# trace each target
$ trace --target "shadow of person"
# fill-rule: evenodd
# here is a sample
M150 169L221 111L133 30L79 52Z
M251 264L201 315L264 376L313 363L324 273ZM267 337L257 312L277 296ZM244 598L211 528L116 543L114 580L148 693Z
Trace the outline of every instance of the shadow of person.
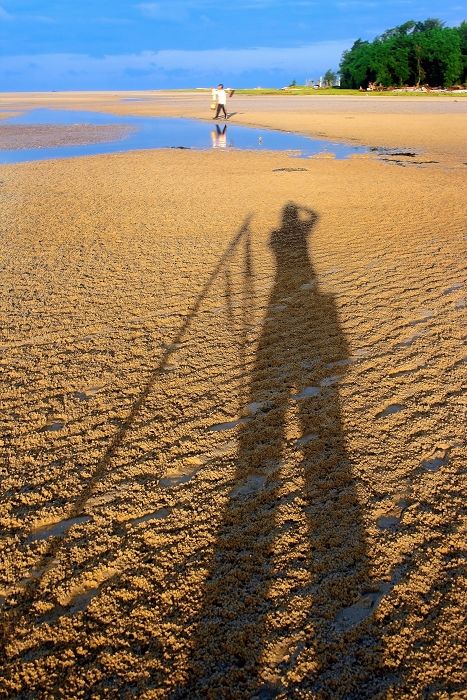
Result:
M177 697L268 698L284 693L289 697L300 691L311 697L349 697L365 679L364 661L356 661L348 635L355 631L342 611L351 609L368 580L366 551L355 487L346 450L341 419L338 385L346 366L349 350L339 320L333 295L321 292L308 250L308 239L319 218L314 211L290 202L283 208L281 226L270 235L270 245L275 257L275 276L246 393L248 403L239 433L236 475L225 506L196 625L187 681Z

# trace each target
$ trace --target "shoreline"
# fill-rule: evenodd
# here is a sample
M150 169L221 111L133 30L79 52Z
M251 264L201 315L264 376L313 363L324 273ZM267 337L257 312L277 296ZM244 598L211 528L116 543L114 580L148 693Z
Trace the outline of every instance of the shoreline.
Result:
M233 115L232 120L240 124L296 132L318 137L355 142L372 147L385 147L423 150L425 156L434 156L436 160L460 164L467 160L467 102L437 97L421 101L416 98L382 98L366 95L361 96L320 98L313 102L313 97L277 96L256 97L236 95L229 101L228 109ZM192 117L209 120L209 105L205 94L144 93L135 91L118 93L53 93L3 96L4 108L6 98L10 107L16 111L42 106L48 106L66 109L85 109L124 115ZM125 102L127 96L143 100Z

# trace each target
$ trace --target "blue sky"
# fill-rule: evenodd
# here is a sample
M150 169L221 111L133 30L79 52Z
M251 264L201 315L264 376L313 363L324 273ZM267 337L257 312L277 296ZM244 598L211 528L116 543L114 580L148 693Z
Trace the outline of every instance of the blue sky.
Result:
M372 39L378 34L409 19L441 18L450 27L458 24L466 17L465 6L458 0L354 0L163 0L155 2L134 0L0 0L0 91L84 89L146 89L209 86L220 81L235 86L282 86L294 79L301 83L307 78L317 78L328 68L337 69L342 51L350 47L356 38Z

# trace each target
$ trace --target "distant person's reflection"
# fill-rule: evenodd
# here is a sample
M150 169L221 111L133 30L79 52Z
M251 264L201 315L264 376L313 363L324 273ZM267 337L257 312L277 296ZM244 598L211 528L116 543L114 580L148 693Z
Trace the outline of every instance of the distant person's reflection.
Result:
M211 131L211 135L212 145L213 148L227 148L227 125L224 125L222 128L218 125L216 125L216 128Z

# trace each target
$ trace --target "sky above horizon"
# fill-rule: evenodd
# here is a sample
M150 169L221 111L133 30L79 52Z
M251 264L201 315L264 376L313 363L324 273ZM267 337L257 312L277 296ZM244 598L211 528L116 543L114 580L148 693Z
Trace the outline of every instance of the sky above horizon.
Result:
M221 81L234 87L283 86L294 80L301 84L307 79L316 79L328 69L337 70L342 53L358 38L370 40L387 29L411 19L441 18L448 26L456 26L466 17L465 6L458 0L387 0L239 0L223 3L218 0L165 0L157 2L130 0L0 0L0 91L80 90L85 89L131 90L211 86Z

